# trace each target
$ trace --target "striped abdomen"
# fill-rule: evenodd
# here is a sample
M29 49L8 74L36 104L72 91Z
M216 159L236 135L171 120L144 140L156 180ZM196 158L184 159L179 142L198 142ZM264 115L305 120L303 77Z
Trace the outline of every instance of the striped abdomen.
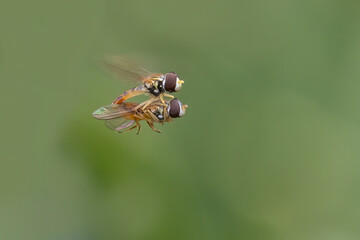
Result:
M126 91L116 98L113 104L119 104L132 97L143 94L148 92L146 88L142 85L141 85L139 86L138 86Z

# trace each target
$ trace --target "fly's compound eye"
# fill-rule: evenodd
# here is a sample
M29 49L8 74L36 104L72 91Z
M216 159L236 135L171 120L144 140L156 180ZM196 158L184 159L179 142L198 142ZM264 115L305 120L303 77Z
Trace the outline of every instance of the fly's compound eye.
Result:
M170 92L176 92L180 90L184 81L183 81L179 79L177 74L173 72L168 72L170 73L165 74L164 81L164 87L165 91Z
M185 114L185 110L187 106L188 105L182 105L182 104L179 100L175 98L176 99L172 99L169 104L168 107L167 112L168 110L168 115L172 118L177 118L183 116Z

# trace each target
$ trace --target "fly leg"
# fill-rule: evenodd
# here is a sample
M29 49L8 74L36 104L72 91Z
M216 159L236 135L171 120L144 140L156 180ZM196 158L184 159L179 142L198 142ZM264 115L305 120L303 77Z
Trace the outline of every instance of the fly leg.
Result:
M138 127L138 130L136 134L138 135L141 129L141 125L137 122L136 123ZM134 127L136 127L135 125Z
M170 122L173 121L171 117L170 119L170 115L169 117L168 113L166 109L164 109L164 119L166 122ZM163 122L160 123L163 125Z
M159 94L161 95L159 96L161 101L161 105L165 107L166 109L167 105L164 99L164 94L166 93L161 93L163 94ZM163 126L163 121L162 124Z
M134 126L124 131L118 131L118 133L124 133L129 131L137 127L138 126Z
M161 131L154 128L153 123L151 123L147 121L148 125L156 132L161 133Z
M162 103L163 106L167 106L166 105L164 98L165 93L161 94L160 95L160 99Z
M159 121L159 119L155 116L157 115L154 115L150 110L146 110L143 112L149 114L151 118L155 121Z
M137 112L140 108L143 110L154 101L155 101L155 98L152 98L148 100L143 102L136 106L134 110Z
M138 121L144 118L143 117L143 116L140 115L136 113L134 113L135 120L136 126L133 127L138 127L138 130L136 134L138 135L141 129L141 126Z
M156 100L156 98L152 98L152 99L147 100L142 108L143 112L146 108L147 107Z
M164 93L162 94L166 97L170 97L168 98L174 99L174 96L166 93Z
M145 105L146 102L150 100L148 100L146 101L141 103L135 107L134 111L137 112L138 112L139 107L140 108L144 105Z
M162 103L162 105L166 107L167 106L165 100L164 101L164 96L167 97L172 98L170 99L174 99L174 96L166 93L162 93L161 95L160 93L160 99Z

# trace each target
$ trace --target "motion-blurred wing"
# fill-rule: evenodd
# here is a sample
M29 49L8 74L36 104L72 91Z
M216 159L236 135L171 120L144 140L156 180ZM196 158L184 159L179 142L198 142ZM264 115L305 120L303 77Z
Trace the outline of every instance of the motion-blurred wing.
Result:
M106 56L101 60L102 64L112 71L117 76L121 78L128 79L135 81L140 82L146 77L150 75L151 73L145 69L134 63L124 58L117 56L113 56L109 55L111 56Z
M121 118L133 114L133 110L136 105L138 104L134 103L124 103L122 104L113 104L106 106L100 108L93 112L93 117L97 119L106 120L110 119Z

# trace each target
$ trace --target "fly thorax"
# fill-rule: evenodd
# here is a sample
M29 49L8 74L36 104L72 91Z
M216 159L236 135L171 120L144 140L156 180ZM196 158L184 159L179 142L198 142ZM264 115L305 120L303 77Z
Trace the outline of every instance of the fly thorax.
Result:
M152 87L152 84L147 82L143 85L148 89Z
M150 87L146 86L149 92L154 95L157 96L160 94L164 92L163 82L162 78L161 80L156 80L152 81L152 83Z
M159 120L160 121L164 120L164 107L158 107L155 112L153 112L154 114Z

